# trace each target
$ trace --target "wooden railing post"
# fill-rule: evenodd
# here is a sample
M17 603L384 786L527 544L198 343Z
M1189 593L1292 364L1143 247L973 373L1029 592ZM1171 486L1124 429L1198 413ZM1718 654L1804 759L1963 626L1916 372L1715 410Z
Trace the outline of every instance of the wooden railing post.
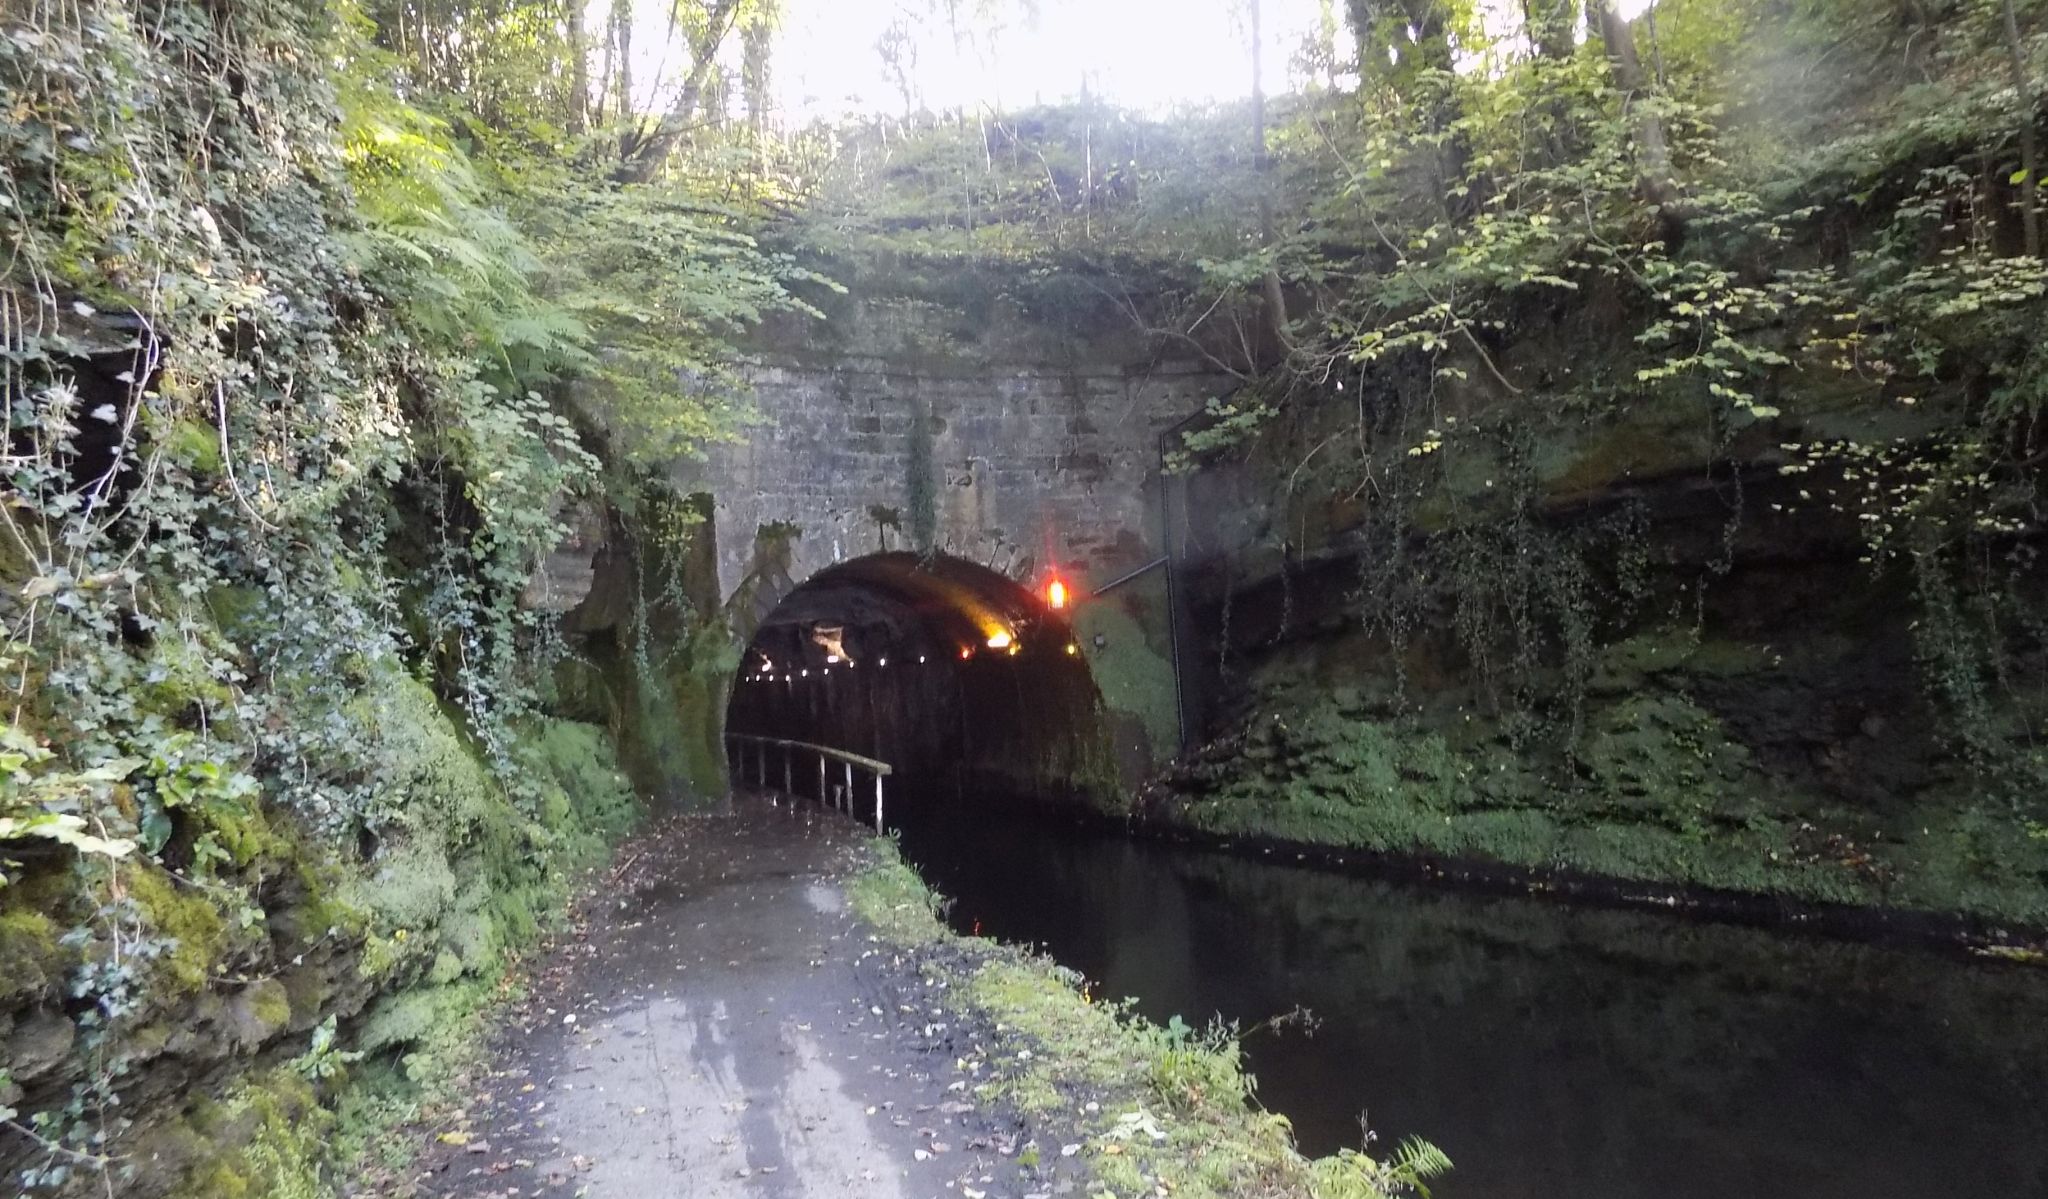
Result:
M894 770L888 763L850 752L805 742L728 732L724 737L735 785L744 785L746 778L746 749L750 744L754 750L754 784L765 792L768 788L768 756L771 745L782 754L782 791L770 795L775 798L785 794L794 799L794 763L799 750L818 754L818 800L851 815L858 807L854 794L854 774L856 767L871 772L875 780L873 816L878 834L886 829L885 789L884 778ZM828 764L831 759L839 759L843 766L844 789L838 796L833 796Z

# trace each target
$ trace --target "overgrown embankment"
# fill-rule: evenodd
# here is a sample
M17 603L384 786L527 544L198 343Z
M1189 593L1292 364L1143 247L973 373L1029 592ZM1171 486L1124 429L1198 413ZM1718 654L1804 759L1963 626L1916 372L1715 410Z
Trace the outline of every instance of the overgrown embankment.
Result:
M402 1108L413 1057L496 990L502 968L553 916L571 873L598 860L641 813L625 770L676 800L715 774L682 743L690 721L716 719L709 686L730 646L677 647L697 626L680 581L690 531L622 453L607 467L585 448L652 421L674 439L711 433L705 389L656 412L659 385L781 292L744 237L696 211L583 176L537 150L524 172L474 158L387 36L353 7L283 1L233 5L151 2L17 4L0 23L0 243L0 377L10 424L0 479L0 653L9 721L0 736L0 1175L26 1193L214 1197L323 1194L332 1107L352 1074ZM610 616L565 627L542 570L574 510L601 513ZM685 242L698 246L735 311L671 337ZM608 319L659 333L659 354L625 343L601 363L592 349ZM660 261L625 314L600 282ZM603 222L644 204L628 245ZM534 215L514 177L546 191L545 221Z
M2048 35L2039 5L1906 7L1818 2L1804 7L1670 4L1587 45L1497 40L1454 13L1420 35L1492 64L1447 78L1406 57L1353 94L1303 104L1273 158L1271 193L1301 224L1208 285L1246 328L1285 315L1284 345L1247 363L1247 386L1186 435L1190 687L1204 701L1205 743L1136 805L1142 818L1180 827L1451 861L1539 880L1552 872L1661 885L1952 916L1986 929L2048 927L2048 826L2040 736L2048 706L2040 338L2048 292L2021 133L2040 130ZM1653 78L1620 42L1660 48ZM1270 268L1283 299L1247 284ZM1360 46L1382 46L1388 29L1367 25Z
M1206 1199L1309 1195L1321 1199L1369 1199L1399 1193L1448 1169L1451 1164L1430 1146L1411 1141L1376 1159L1351 1151L1311 1161L1296 1151L1285 1117L1258 1110L1252 1102L1252 1080L1244 1073L1234 1030L1160 1027L1087 993L1085 980L1041 957L1007 946L958 938L939 919L945 900L929 890L887 842L876 842L876 861L849 888L854 910L935 985L943 985L994 1026L999 1043L988 1059L992 1075L978 1089L1016 1106L1042 1135L1056 1134L1093 1169L1109 1195L1168 1193Z

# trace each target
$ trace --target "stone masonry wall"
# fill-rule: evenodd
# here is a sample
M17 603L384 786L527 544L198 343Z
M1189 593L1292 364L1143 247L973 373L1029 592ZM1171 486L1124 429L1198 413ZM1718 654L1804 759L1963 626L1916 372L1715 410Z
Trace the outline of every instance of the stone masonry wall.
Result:
M941 307L868 299L835 316L835 329L771 336L752 374L760 420L743 444L716 447L705 462L678 465L677 484L713 496L721 588L731 597L756 569L756 538L791 536L787 574L797 583L833 563L885 550L938 548L1030 583L1053 568L1083 582L1106 580L1158 557L1158 441L1161 433L1226 389L1230 380L1195 361L1158 360L1132 339L1069 340L1013 311L1001 312L966 340Z

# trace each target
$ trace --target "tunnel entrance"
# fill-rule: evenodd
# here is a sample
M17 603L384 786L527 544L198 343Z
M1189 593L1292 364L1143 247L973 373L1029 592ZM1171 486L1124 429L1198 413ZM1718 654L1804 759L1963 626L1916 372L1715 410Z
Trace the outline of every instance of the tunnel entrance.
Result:
M944 555L890 551L827 568L790 592L761 622L743 656L727 712L727 733L816 743L890 763L891 810L988 797L1054 803L1107 801L1118 784L1097 690L1063 611L1064 585L1048 578L1043 595L976 563Z

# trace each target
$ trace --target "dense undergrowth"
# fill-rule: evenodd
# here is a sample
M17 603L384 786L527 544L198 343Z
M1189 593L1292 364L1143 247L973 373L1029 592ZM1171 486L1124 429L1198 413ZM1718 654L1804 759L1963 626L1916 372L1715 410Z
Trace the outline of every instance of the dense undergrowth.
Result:
M1077 975L1039 956L1004 946L973 942L984 951L966 980L951 976L952 965L929 960L921 966L934 984L944 983L994 1024L1001 1038L981 1093L1013 1104L1044 1134L1072 1135L1107 1195L1179 1194L1204 1199L1307 1195L1322 1199L1370 1199L1408 1193L1451 1167L1440 1152L1416 1140L1372 1156L1354 1150L1311 1161L1297 1152L1285 1117L1256 1109L1251 1078L1243 1071L1236 1029L1196 1030L1176 1020L1167 1028L1152 1024L1116 1003L1094 1000ZM854 880L849 891L853 910L899 952L961 942L939 919L943 898L930 891L885 841L875 843L876 861Z

